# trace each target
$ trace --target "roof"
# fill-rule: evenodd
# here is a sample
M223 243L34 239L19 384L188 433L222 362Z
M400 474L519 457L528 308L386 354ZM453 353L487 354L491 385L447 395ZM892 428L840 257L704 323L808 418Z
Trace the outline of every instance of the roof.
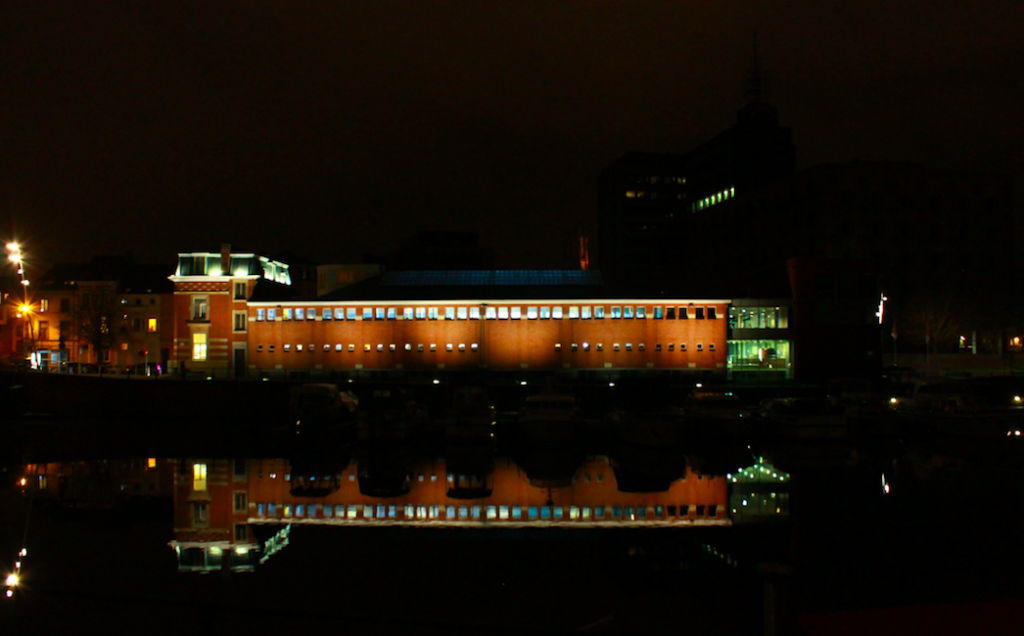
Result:
M555 286L578 285L602 285L603 281L600 272L592 270L476 270L450 271L401 271L384 273L381 279L381 286Z

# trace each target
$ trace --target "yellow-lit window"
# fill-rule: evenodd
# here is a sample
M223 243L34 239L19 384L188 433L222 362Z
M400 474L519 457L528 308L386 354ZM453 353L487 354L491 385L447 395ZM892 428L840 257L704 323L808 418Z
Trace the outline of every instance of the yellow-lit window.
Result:
M207 358L207 334L203 333L193 334L193 361L205 361Z
M148 331L152 333L157 331L157 318L148 318Z
M156 467L156 458L148 458L147 461L147 468L151 469Z
M207 464L193 464L193 490L198 491L207 491Z

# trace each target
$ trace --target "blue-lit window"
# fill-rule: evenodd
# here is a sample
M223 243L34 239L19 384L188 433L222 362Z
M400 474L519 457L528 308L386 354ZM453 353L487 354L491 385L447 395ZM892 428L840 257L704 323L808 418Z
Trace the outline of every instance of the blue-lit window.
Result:
M256 312L256 321L264 321L265 319L265 309L261 308L258 308Z
M456 515L454 506L449 505L446 509L446 518L449 519L454 519Z
M300 504L296 506L295 511L295 516L297 517L301 517L305 516L305 508L303 504Z
M480 320L480 311L479 307L471 307L469 310L469 318L472 320Z
M538 315L538 311L537 307L527 307L527 320L533 320L537 319Z
M633 306L625 306L623 309L623 318L628 319L633 319Z
M323 516L327 518L328 518L332 517L333 509L331 505L324 505L323 508Z
M414 315L414 311L412 307L407 307L403 309L403 320L413 320Z
M551 508L547 506L543 506L540 510L541 519L550 519L551 515Z
M538 517L538 511L536 506L530 506L528 509L528 516L529 520L536 520Z
M563 309L560 305L552 308L552 319L562 319L563 315Z
M257 505L257 516L261 517L264 516L264 504L260 503L258 504Z
M663 319L663 308L660 306L655 306L653 309L653 319Z
M389 307L386 314L387 320L395 320L397 316L396 311L396 309L392 307Z
M330 308L326 308L323 310L323 314L322 319L325 320L331 320L332 318L332 311Z
M415 320L426 320L426 307L415 307Z
M345 514L345 509L344 505L335 505L335 516L338 518L343 518Z
M377 307L379 308L375 308L375 320L385 320L386 316L386 309L382 307Z
M310 320L315 320L317 316L317 310L314 308L308 308L306 312L307 319Z
M581 308L581 319L590 319L592 315L592 308L589 306L585 306Z
M414 516L415 508L411 505L406 505L404 509L404 517L411 520Z
M497 310L497 316L499 320L507 320L509 317L509 312L508 307L499 307Z
M550 319L551 315L551 307L540 307L539 314L540 319Z
M429 320L437 320L439 317L439 311L437 307L429 307L428 310L427 316Z
M445 320L455 320L455 307L445 307L444 313L445 317Z
M579 306L570 306L569 309L568 315L570 319L579 319Z
M457 316L458 320L467 320L468 316L468 308L463 306L457 308Z
M392 519L396 517L396 506L392 505L388 506L388 518L392 518Z
M522 519L522 508L519 506L513 506L512 511L512 515L513 519Z
M499 518L505 520L503 519L508 519L509 515L509 506L499 506Z
M377 505L376 512L376 518L385 518L386 514L386 505Z
M594 507L594 519L603 519L605 515L605 511L604 507Z
M295 319L298 320L304 320L304 309L302 308L297 308L293 311L295 311ZM288 311L290 310L285 310Z
M486 511L486 517L489 521L497 518L497 510L496 506L488 505Z
M357 309L353 307L346 308L346 320L357 320Z
M468 517L468 507L466 506L459 506L458 511L458 515L460 519L464 519Z
M510 308L510 318L514 320L521 320L521 307L516 306Z
M471 515L473 519L479 519L481 516L481 506L477 505L478 506L472 506L471 511Z
M644 306L637 306L636 309L636 318L639 319L644 319L646 316L646 311Z
M594 317L597 319L605 319L605 310L604 306L594 306Z
M334 313L336 321L337 320L344 320L345 317L344 312L344 308L334 308Z
M276 516L277 512L277 508L275 503L269 503L268 506L268 515L271 516Z
M553 508L554 518L557 519L562 519L563 517L563 508L559 506Z
M622 317L622 308L618 306L611 306L611 319L618 319Z
M497 317L497 309L494 307L487 307L485 311L485 319L490 320L495 320Z
M277 313L275 308L271 308L267 310L267 320L270 321L275 321L277 316Z
M373 309L369 307L364 307L362 313L362 321L368 321L372 320L373 316Z

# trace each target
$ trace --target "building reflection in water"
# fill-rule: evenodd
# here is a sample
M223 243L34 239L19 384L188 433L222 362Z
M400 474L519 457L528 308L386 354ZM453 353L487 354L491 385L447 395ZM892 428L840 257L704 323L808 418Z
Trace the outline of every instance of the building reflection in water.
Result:
M645 452L639 447L616 449L613 455L588 456L573 446L550 446L512 452L515 458L495 456L493 444L460 444L447 447L447 458L423 458L411 446L388 444L292 459L230 459L204 458L77 462L25 465L23 488L38 499L48 499L75 507L111 507L117 500L138 497L174 497L173 542L180 571L249 571L288 546L294 525L491 528L563 527L570 528L730 526L734 523L788 516L789 476L762 461L727 475L702 475L674 456L670 461L654 450L647 458L653 463L641 472ZM674 468L675 479L665 476Z

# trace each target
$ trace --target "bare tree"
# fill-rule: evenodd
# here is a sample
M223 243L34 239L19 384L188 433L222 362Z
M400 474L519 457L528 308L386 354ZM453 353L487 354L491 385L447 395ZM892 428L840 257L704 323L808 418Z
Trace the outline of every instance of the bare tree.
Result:
M78 306L73 315L79 337L93 350L97 364L102 361L100 352L114 347L116 323L120 315L118 307L116 285L86 285L79 288L80 296Z
M955 342L961 332L963 317L955 304L947 297L918 295L912 298L905 304L901 312L900 324L905 326L906 332L924 342L927 350L936 353L942 345Z

